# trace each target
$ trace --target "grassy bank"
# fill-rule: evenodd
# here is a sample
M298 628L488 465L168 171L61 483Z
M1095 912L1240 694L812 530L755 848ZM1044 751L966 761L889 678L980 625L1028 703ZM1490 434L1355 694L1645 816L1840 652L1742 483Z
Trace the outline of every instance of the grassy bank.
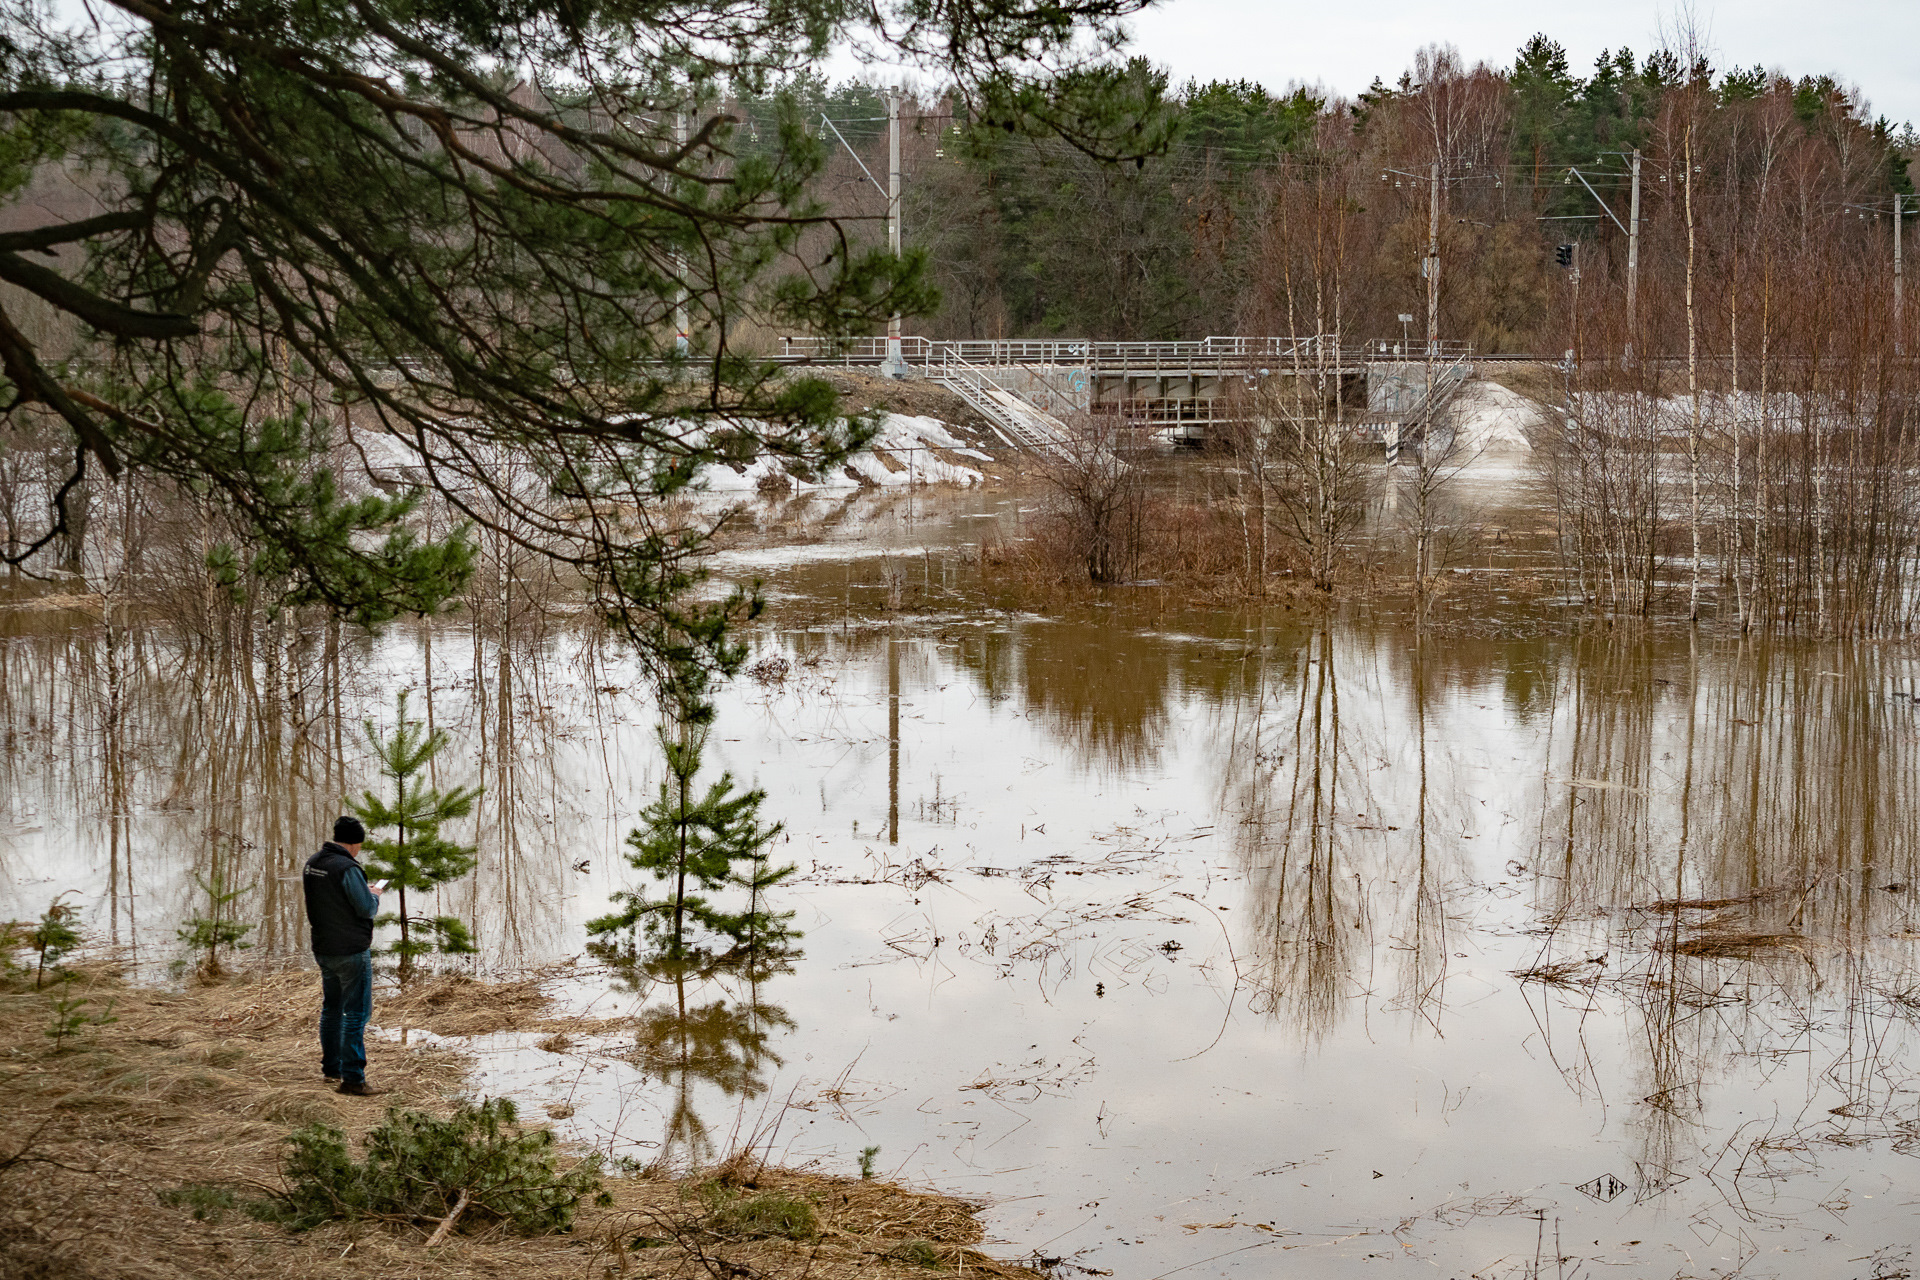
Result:
M446 1049L370 1041L370 1078L391 1092L377 1100L340 1097L320 1081L313 1037L319 986L310 971L252 973L173 991L137 987L98 967L40 992L17 980L0 996L1 1076L8 1105L0 1113L0 1273L14 1280L355 1277L657 1277L1034 1276L969 1249L982 1233L968 1204L887 1184L766 1167L747 1157L684 1176L608 1176L609 1206L582 1203L572 1231L532 1237L474 1223L429 1246L433 1222L360 1219L296 1231L259 1218L285 1188L281 1173L290 1131L315 1123L339 1127L354 1146L395 1107L447 1116L464 1101L465 1060ZM442 979L376 1003L375 1024L458 1033L559 1028L534 983L488 984Z

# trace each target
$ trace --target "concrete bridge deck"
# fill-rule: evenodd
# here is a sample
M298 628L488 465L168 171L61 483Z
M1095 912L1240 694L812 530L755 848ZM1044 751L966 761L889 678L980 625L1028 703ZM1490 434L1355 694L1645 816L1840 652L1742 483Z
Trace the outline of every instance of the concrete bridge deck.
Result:
M1030 450L1053 448L1067 437L1060 415L1117 413L1148 426L1175 443L1198 445L1214 432L1245 423L1252 411L1246 391L1274 381L1310 376L1340 398L1356 436L1389 445L1427 421L1470 371L1470 348L1458 342L1431 343L1419 342L1341 343L1329 335L1301 337L1213 336L1193 341L1113 342L1074 339L968 340L900 339L900 357L923 376L956 391L994 424L1011 445ZM887 338L782 338L781 360L791 364L879 365L889 357Z

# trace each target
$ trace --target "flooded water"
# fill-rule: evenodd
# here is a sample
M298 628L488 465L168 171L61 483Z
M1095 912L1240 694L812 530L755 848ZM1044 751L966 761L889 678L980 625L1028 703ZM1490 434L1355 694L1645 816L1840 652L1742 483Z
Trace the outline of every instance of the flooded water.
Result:
M552 1053L532 1033L478 1039L477 1087L553 1108L570 1136L638 1159L708 1157L754 1139L785 1161L852 1173L868 1147L878 1174L981 1198L1002 1254L1057 1259L1058 1274L1887 1277L1907 1274L1920 1140L1916 667L1905 648L1737 639L1673 632L1426 632L1356 616L1172 608L1136 590L1044 615L995 610L965 547L1022 519L1019 500L988 490L906 506L902 495L800 499L759 513L772 546L729 553L725 572L764 575L777 605L753 640L760 674L728 689L708 761L764 788L798 878L783 894L806 938L790 970L758 981L623 984L579 958L559 988L581 1014L625 1018ZM374 640L285 637L287 660L235 673L160 627L105 634L77 614L14 610L0 660L7 708L0 911L36 915L57 891L78 889L90 929L162 974L180 921L201 905L196 870L243 884L263 952L299 953L297 868L346 792L374 781L357 726L406 685L454 737L440 780L482 783L479 869L437 906L472 918L490 971L581 957L585 924L629 878L620 844L658 781L652 714L631 664L580 623L526 609L513 616L393 630Z

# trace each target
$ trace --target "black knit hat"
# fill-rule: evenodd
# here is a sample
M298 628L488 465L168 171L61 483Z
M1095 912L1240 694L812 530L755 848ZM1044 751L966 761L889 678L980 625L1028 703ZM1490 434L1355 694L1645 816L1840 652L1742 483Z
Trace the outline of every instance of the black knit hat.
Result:
M362 823L355 816L340 816L333 825L332 841L343 845L360 843L365 840L366 832Z

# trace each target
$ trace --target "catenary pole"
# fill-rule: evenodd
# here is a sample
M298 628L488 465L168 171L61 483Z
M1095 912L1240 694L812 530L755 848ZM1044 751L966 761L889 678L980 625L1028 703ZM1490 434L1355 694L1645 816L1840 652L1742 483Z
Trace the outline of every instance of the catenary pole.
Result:
M901 168L900 97L898 90L890 90L888 95L889 155L888 217L890 250L897 259L901 252L902 233L900 212L902 180ZM884 377L905 378L909 373L903 358L901 336L901 315L897 311L889 316L886 353L882 368Z
M1626 296L1626 327L1625 360L1630 365L1634 355L1633 337L1636 331L1637 309L1637 279L1639 252L1641 154L1636 148L1631 157L1631 179Z
M679 281L676 288L673 318L675 334L675 354L685 357L689 350L688 315L688 292L686 286L687 262L683 253L675 252L675 268ZM675 135L677 146L683 151L688 138L689 124L687 112L683 109L678 109L675 116Z
M1429 358L1433 354L1437 333L1437 318L1439 294L1439 274L1440 266L1438 241L1440 206L1440 166L1437 160L1430 166L1429 240L1426 265L1427 269L1427 342Z

